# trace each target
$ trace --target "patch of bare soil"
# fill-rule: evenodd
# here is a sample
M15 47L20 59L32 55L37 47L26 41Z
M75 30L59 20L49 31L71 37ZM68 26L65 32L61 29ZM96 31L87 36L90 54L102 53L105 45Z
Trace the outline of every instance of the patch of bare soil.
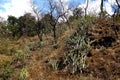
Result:
M118 31L117 31L120 27L119 25L118 27L111 25L113 26L99 27L94 29L89 32L89 36L91 40L91 47L90 54L89 52L87 59L86 57L87 62L87 66L88 65L86 70L85 71L85 75L92 74L94 77L103 79L104 80L119 80L120 78L120 35ZM113 29L113 27L116 27L116 29Z

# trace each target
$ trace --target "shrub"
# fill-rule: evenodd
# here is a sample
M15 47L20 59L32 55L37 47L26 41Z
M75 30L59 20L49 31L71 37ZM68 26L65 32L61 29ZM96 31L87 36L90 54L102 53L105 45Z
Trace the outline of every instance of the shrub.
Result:
M14 56L15 60L19 60L20 61L25 62L25 59L29 56L30 50L28 46L24 45L23 45L19 47L20 48L16 50L15 53L15 58Z
M8 78L10 78L14 71L14 69L13 71L10 67L10 62L9 61L5 61L7 62L0 63L0 77L4 80L8 80Z
M44 42L42 41L38 41L36 42L32 42L29 44L28 45L28 49L32 51L34 51L38 49L38 48L42 48L44 46Z

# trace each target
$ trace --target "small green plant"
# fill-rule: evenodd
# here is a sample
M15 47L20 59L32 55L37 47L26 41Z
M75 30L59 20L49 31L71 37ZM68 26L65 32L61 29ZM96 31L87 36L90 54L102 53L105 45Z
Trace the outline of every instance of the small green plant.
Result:
M44 42L42 41L40 42L38 42L38 45L41 49L44 45Z
M20 75L19 80L26 80L27 75L28 77L28 72L26 68L23 68L21 71Z
M51 64L53 69L57 70L59 65L58 61L54 59L50 59L49 63Z
M105 52L106 50L106 49L103 45L100 49L100 52Z
M16 50L15 57L16 58L20 61L22 61L26 58L25 57L22 50Z

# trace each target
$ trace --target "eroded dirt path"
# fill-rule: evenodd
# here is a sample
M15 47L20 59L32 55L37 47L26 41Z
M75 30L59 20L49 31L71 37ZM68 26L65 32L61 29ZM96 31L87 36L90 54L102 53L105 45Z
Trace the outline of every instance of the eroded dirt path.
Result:
M63 33L63 37L62 35L59 39L58 37L59 45L57 46L60 46L56 49L52 49L52 46L47 46L37 51L33 51L31 57L30 62L29 60L29 65L27 66L28 68L29 75L28 76L28 80L47 80L48 79L55 80L54 76L53 78L54 74L52 77L52 74L50 73L49 72L50 69L47 68L47 70L44 64L44 61L48 60L53 57L60 53L64 48L65 44L64 39L71 34L74 30L70 30L72 29L66 31ZM49 75L48 74L51 74L51 76ZM57 80L59 80L58 78Z

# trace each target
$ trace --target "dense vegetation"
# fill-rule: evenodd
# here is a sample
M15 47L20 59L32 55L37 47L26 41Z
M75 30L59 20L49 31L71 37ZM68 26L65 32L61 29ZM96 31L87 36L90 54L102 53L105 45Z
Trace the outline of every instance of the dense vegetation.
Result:
M6 21L1 18L0 19L0 80L84 80L82 79L89 80L119 80L120 78L120 9L119 4L116 0L117 4L113 15L108 15L108 13L107 12L103 10L103 0L101 2L101 7L100 5L101 12L98 14L86 14L86 12L82 11L82 8L74 8L73 11L73 16L69 16L65 15L68 11L63 11L64 9L62 2L60 1L58 6L54 1L55 0L48 0L50 6L50 10L41 17L39 11L34 7L33 6L33 10L36 16L32 15L31 13L27 13L17 18L14 16L8 16L8 19ZM59 21L62 17L63 21ZM84 10L87 10L87 6L86 9ZM56 13L56 15L53 14Z

